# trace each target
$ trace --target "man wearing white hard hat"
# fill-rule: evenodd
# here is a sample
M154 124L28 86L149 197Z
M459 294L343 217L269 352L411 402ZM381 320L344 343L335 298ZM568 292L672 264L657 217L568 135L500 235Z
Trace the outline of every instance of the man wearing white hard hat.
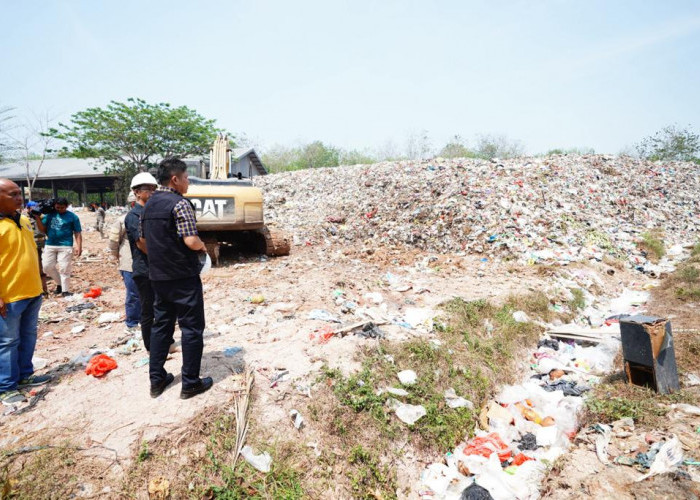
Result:
M146 350L150 352L150 338L154 317L153 305L154 301L154 295L149 278L148 269L148 256L138 247L140 218L147 202L157 187L157 181L151 173L143 172L134 176L130 185L135 201L134 206L125 219L126 230L132 258L132 276L137 289L141 305L140 316L141 333Z
M112 255L118 259L118 269L123 279L126 288L125 305L125 318L126 332L133 335L139 332L138 327L141 315L141 305L137 287L133 279L133 270L132 255L127 235L125 220L127 213L117 219L110 227L108 240L108 247ZM132 192L127 199L127 204L130 209L136 200Z

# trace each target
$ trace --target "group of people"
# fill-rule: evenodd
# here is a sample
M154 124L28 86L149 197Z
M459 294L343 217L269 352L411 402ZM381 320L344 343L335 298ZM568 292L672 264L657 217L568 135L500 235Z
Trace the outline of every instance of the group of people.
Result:
M139 323L145 348L149 351L150 397L159 397L174 380L174 376L166 371L164 365L174 339L175 321L181 329L182 369L181 399L187 399L209 390L213 384L211 377L200 377L205 321L202 283L199 275L206 248L197 231L195 212L191 202L183 196L188 191L189 181L186 163L176 158L165 158L158 167L157 179L147 173L136 174L131 183L131 195L135 205L121 221L131 259L130 266L122 266L120 250L120 270L127 289L127 327L134 329ZM22 194L18 185L7 179L0 179L0 401L8 406L26 400L20 388L48 383L50 376L34 374L32 359L36 342L38 316L43 293L40 257L29 217L21 215ZM41 216L30 212L38 229L48 235L43 250L43 269L56 283L56 293L70 294L70 270L73 254L79 256L83 250L79 217L67 210L68 202L64 199L58 199L53 213Z

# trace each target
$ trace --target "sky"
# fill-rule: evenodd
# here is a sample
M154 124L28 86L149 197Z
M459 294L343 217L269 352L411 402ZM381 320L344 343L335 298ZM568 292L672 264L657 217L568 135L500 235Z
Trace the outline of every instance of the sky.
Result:
M262 152L276 144L292 146L317 140L347 149L400 149L408 137L426 132L436 150L457 134L473 145L478 135L504 135L521 143L529 154L556 148L592 148L601 153L618 153L670 123L700 131L700 1L615 0L443 1L380 0L256 1L127 0L23 2L0 0L0 106L12 106L18 118L47 113L66 123L75 112L132 97L190 107L226 130L245 135Z

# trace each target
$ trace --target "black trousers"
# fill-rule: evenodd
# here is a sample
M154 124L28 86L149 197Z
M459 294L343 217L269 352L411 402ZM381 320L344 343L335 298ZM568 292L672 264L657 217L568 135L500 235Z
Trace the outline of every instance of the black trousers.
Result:
M174 334L174 328L176 319L182 333L181 341L183 361L182 370L182 388L187 389L198 384L203 348L203 334L205 326L203 291L200 277L196 276L177 280L159 281L150 281L154 294L154 321L150 341L150 360L149 373L151 385L156 386L163 382L167 373L164 367L170 344Z
M148 276L134 276L133 279L137 287L141 306L140 321L141 331L144 344L147 351L150 351L150 346L151 332L154 320L154 293Z

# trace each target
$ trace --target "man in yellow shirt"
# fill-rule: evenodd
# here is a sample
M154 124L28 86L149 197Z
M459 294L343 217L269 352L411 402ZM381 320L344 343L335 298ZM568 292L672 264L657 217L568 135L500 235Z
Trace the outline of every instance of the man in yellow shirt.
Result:
M22 196L20 188L13 182L7 179L0 178L0 402L9 406L26 401L25 396L17 389L46 383L52 378L47 375L35 375L32 362L37 336L37 322L42 299L42 288L36 244L34 240L32 227L28 218L19 214L22 204Z

